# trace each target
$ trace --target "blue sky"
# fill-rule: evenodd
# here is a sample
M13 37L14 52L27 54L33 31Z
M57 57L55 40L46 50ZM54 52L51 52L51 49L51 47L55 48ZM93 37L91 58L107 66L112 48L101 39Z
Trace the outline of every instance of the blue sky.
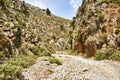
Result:
M82 1L83 0L25 0L26 3L29 3L35 6L39 7L43 9L49 8L52 13L58 16L68 19L72 19L76 14L76 12L79 6L81 5Z

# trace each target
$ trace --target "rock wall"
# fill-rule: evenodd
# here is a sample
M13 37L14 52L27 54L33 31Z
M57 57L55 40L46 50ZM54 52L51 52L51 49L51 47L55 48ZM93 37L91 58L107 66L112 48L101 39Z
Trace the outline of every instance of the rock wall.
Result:
M35 7L29 4L27 4L23 1L15 0L0 0L0 52L4 52L5 56L10 57L11 55L22 54L31 54L48 53L52 53L56 50L61 50L70 49L69 32L71 28L69 26L70 20L64 19L56 16L51 13L49 9L46 10Z
M120 50L120 1L118 0L83 0L83 2L81 6L79 8L77 12L77 14L74 21L75 22L74 24L76 33L75 36L76 34L75 40L75 44L74 42L75 47L74 49L78 51L80 53L87 53L89 57L90 56L96 55L95 54L98 49L104 49L113 48L117 50Z

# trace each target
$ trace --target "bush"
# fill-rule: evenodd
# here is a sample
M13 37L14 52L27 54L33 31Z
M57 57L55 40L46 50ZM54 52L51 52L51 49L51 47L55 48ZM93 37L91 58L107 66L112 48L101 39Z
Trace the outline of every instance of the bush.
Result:
M100 50L98 50L95 57L96 60L100 60L107 59L106 53L104 51Z
M91 43L95 43L96 42L96 38L93 36L89 36L86 41L85 44L86 45L90 44Z
M98 50L95 57L96 60L101 60L105 59L112 60L120 61L120 51L115 50L112 48L110 48L103 51L104 50Z
M15 26L17 27L17 31L14 32L15 37L16 37L14 41L14 43L17 48L21 47L22 43L21 34L22 36L22 30L20 26Z
M69 31L69 35L70 35L74 32L73 31L71 28Z
M84 5L82 5L79 9L83 14L85 11L86 5L85 3Z
M7 8L5 7L9 5L9 0L0 0L0 5L5 9Z
M38 49L42 52L46 51L45 47L43 46L42 46Z
M33 64L35 60L37 57L38 56L32 55L25 56L23 55L19 55L18 57L14 57L10 59L3 64L0 65L0 80L4 80L2 79L7 80L17 80L18 79L21 72L23 68L25 68Z
M2 59L4 57L6 56L4 55L3 52L0 51L0 59Z
M0 66L0 80L2 79L3 80L16 80L17 78L20 74L22 70L22 67L20 66L13 65L8 63L7 65L7 63Z
M107 4L111 3L120 4L120 0L100 0L99 6L100 5L104 3L108 3Z
M49 62L53 64L54 63L56 63L58 65L62 65L62 63L59 59L52 57L49 59Z
M110 58L110 59L120 61L120 51L116 51Z
M30 47L30 51L35 55L39 55L40 51L38 47L34 46L32 47Z
M100 3L100 4L105 3L109 4L110 2L111 4L112 0L101 0Z
M64 51L71 55L78 55L78 53L72 50L66 50Z
M82 39L82 34L80 33L78 33L77 38L80 42Z
M64 25L60 25L60 30L64 30Z
M47 8L46 13L47 15L51 15L51 11Z
M24 8L23 7L22 11L27 17L29 14L28 7L26 5L24 0L23 3L24 4L22 4Z
M12 58L7 62L14 65L21 66L24 68L25 68L29 66L34 63L34 60L38 57L34 55L23 56L25 55L20 55L17 57Z
M47 52L43 52L45 53L39 53L38 55L39 57L46 56L51 56L51 54Z
M105 34L99 34L98 37L99 42L102 43L106 43L107 41L107 36L109 35Z
M100 11L99 13L98 11L97 16L100 22L103 22L104 16Z

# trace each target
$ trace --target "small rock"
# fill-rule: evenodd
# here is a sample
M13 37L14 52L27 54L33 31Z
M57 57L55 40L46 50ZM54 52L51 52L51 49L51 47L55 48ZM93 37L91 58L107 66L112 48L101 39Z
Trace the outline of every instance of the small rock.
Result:
M85 72L89 70L88 68L83 68L83 72Z

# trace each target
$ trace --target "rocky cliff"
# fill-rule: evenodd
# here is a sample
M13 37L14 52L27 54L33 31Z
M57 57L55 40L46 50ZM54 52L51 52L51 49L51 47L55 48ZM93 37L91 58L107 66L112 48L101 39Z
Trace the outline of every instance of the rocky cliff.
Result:
M78 9L76 17L73 18L73 21L67 20L56 16L51 13L49 9L41 9L37 7L35 7L29 4L27 4L23 1L15 0L0 0L0 49L1 57L6 56L6 57L10 57L11 55L20 54L33 54L46 53L46 55L50 55L50 53L54 53L54 51L59 50L73 49L77 51L79 53L87 53L88 56L94 56L95 54L98 50L109 51L113 51L120 50L120 1L118 0L83 0L83 1L82 5Z
M9 57L13 55L22 54L38 54L46 53L46 55L50 55L50 53L52 53L56 50L61 50L70 49L70 43L69 38L70 32L69 24L71 21L56 16L51 13L49 9L44 10L37 7L35 7L29 4L27 4L23 1L15 0L0 0L0 52L4 54L1 55L1 59L3 56L8 57Z
M83 0L83 2L81 6L79 8L77 12L77 14L74 20L73 21L73 27L75 27L74 31L75 31L74 35L76 35L75 39L75 43L74 49L79 53L88 53L86 54L90 57L95 55L98 50L102 50L105 51L109 49L109 51L107 55L111 55L113 51L120 50L120 0Z

